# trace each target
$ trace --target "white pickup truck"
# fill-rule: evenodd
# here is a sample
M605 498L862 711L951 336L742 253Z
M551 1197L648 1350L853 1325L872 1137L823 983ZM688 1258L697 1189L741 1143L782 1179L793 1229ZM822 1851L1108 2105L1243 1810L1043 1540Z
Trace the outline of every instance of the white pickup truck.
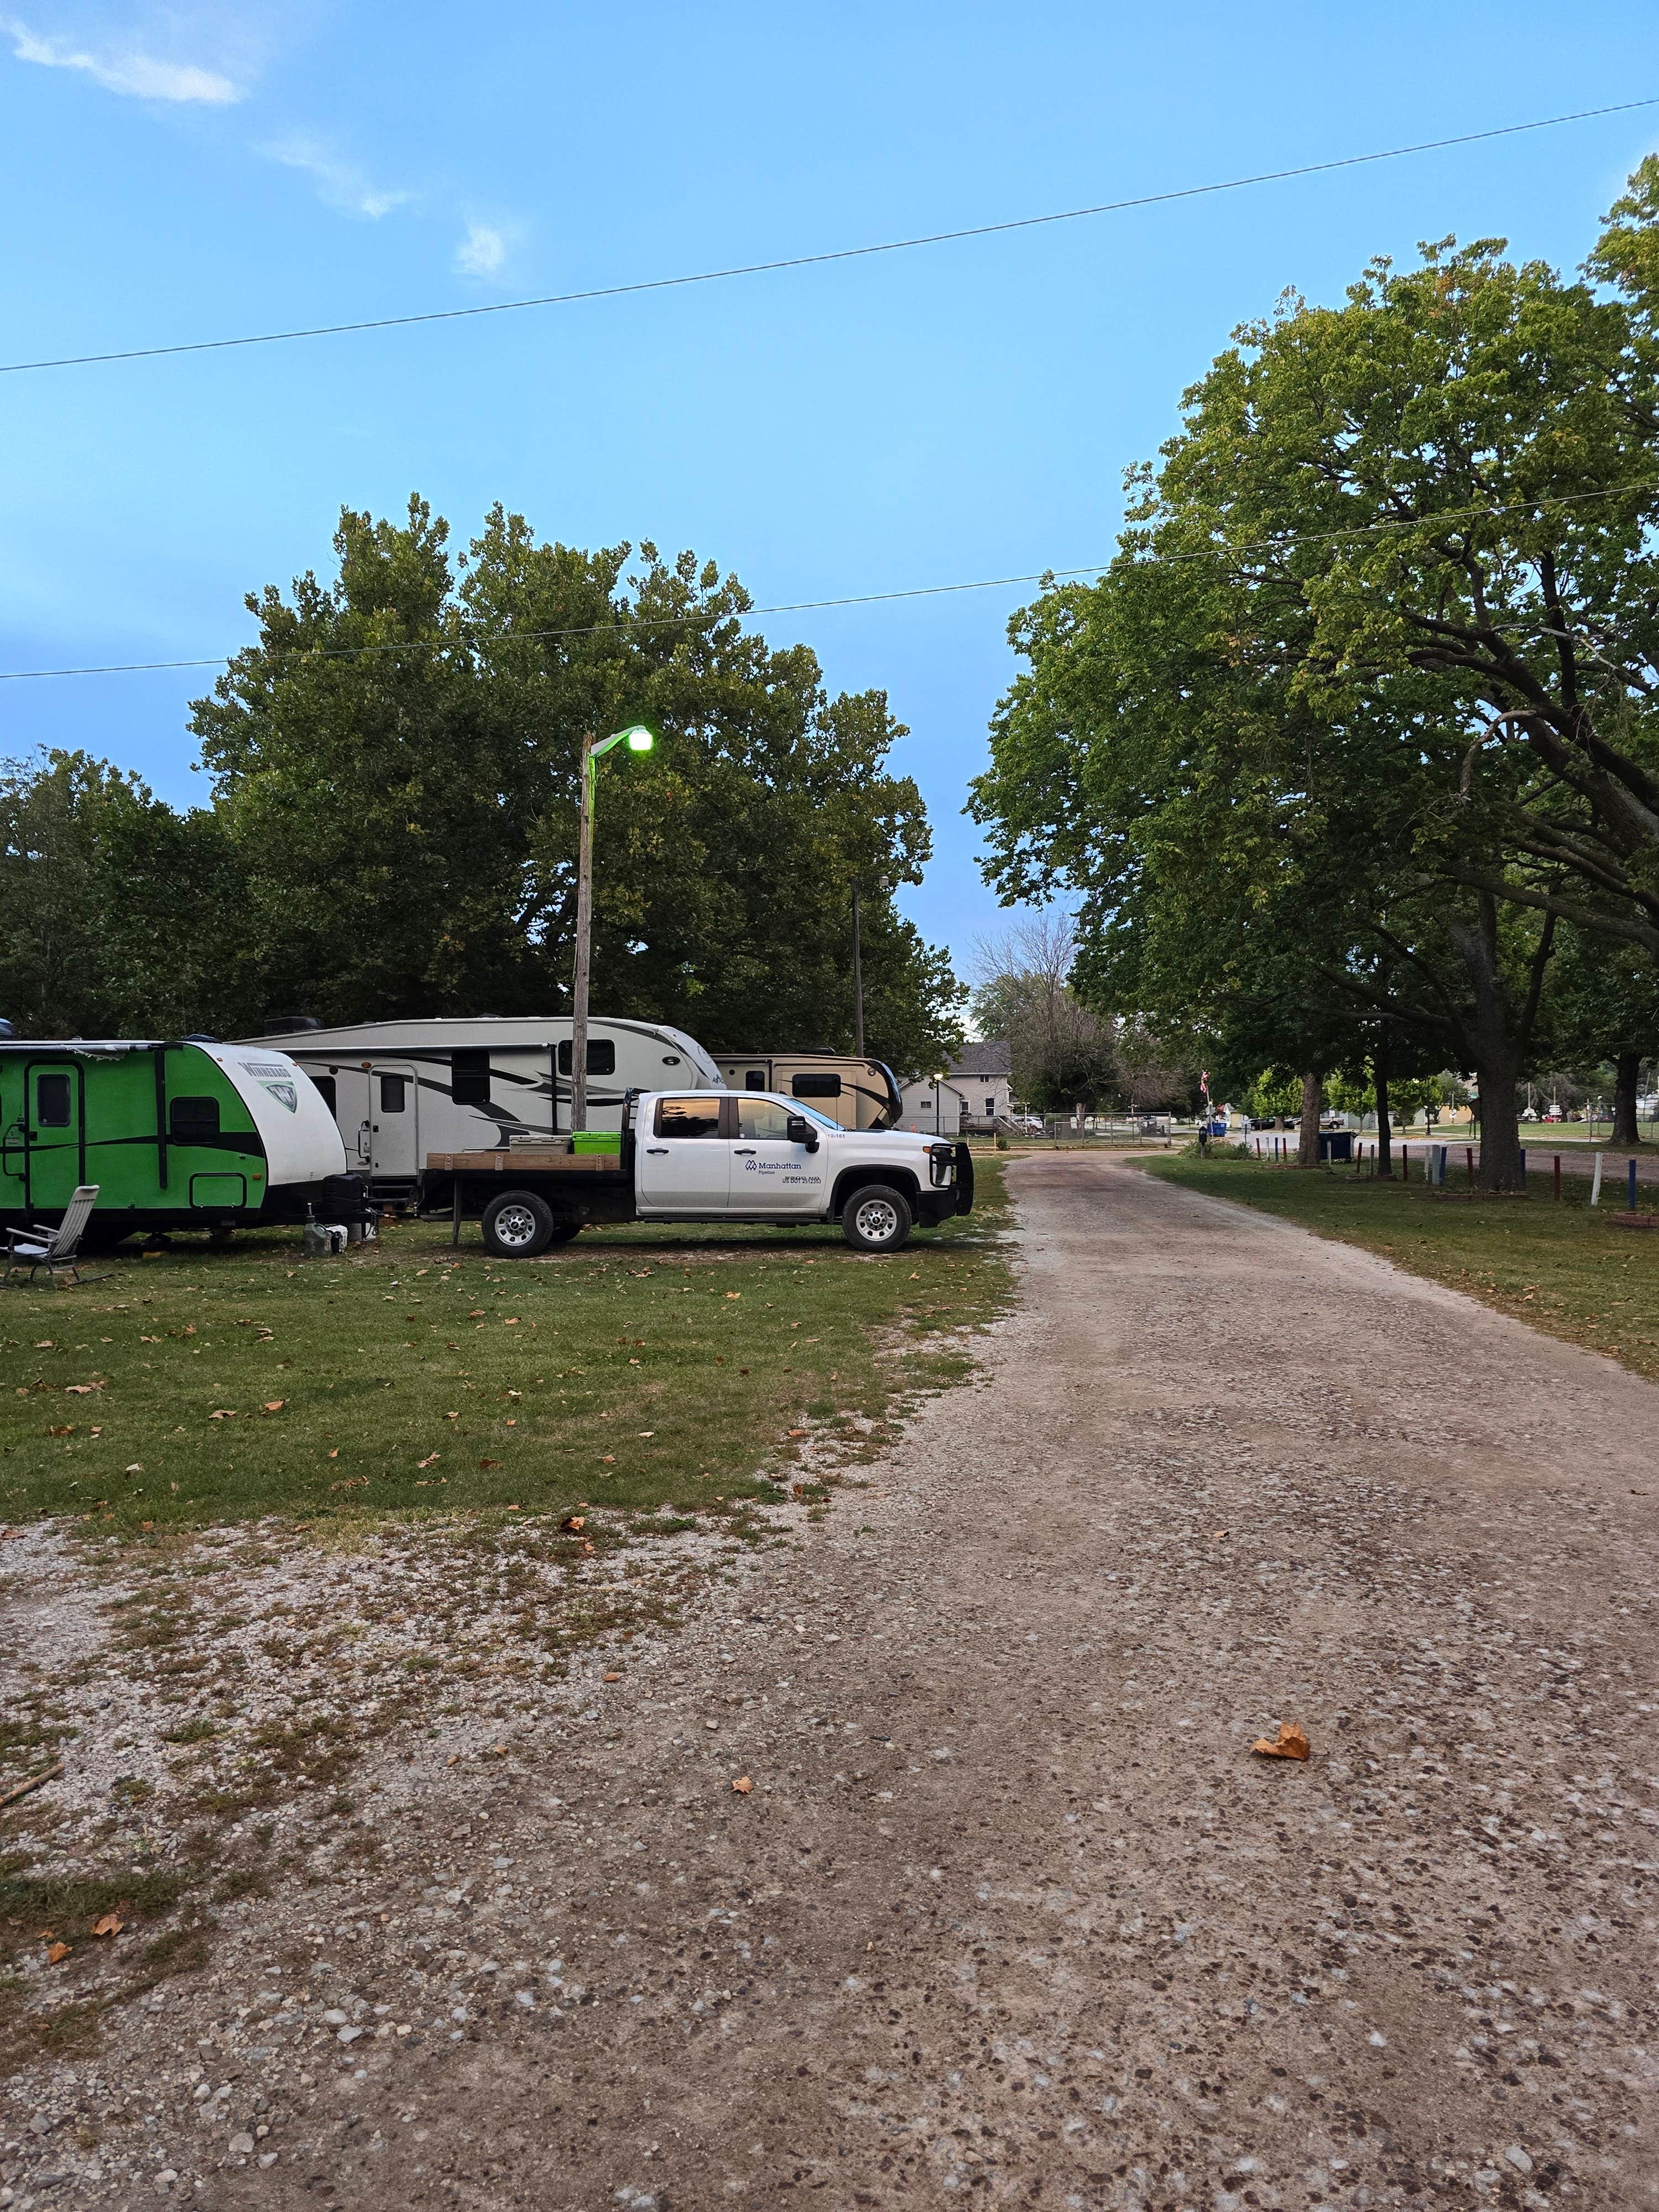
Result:
M764 1092L702 1091L630 1095L619 1136L507 1144L485 1151L428 1155L417 1200L422 1212L450 1211L457 1239L463 1217L482 1216L484 1246L495 1257L530 1257L574 1237L586 1224L631 1220L762 1223L778 1226L839 1223L848 1244L865 1253L899 1250L916 1224L931 1226L972 1207L973 1166L968 1146L891 1129L847 1130L793 1098Z

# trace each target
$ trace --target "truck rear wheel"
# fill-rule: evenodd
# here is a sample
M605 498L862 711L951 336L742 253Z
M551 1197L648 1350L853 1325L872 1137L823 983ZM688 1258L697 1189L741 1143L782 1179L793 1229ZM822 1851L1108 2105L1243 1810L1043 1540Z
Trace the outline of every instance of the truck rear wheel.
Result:
M555 1219L545 1201L532 1191L507 1191L491 1199L484 1209L482 1224L483 1247L493 1256L505 1259L535 1256L555 1239Z
M901 1192L890 1186L872 1185L859 1188L849 1195L843 1207L842 1224L845 1242L856 1251L885 1253L897 1251L908 1242L912 1228L912 1214L908 1202Z

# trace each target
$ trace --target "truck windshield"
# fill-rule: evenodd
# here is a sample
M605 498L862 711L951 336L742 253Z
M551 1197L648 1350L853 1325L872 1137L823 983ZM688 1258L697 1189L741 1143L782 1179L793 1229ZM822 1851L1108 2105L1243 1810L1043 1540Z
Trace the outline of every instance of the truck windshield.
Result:
M799 1097L788 1100L788 1110L811 1121L821 1127L841 1133L842 1125L807 1105Z

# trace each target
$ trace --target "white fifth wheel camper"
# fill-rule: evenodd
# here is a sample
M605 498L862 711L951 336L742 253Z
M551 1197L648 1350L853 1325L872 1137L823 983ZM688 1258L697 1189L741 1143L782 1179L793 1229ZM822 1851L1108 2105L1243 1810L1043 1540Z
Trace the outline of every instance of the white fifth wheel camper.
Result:
M428 1153L498 1149L570 1130L571 1020L568 1018L481 1017L376 1022L337 1027L279 1024L258 1042L273 1044L298 1063L313 1082L336 1117L350 1167L368 1172L373 1194L394 1205L410 1199ZM590 1018L587 1049L587 1122L592 1130L619 1130L629 1091L718 1088L720 1072L696 1040L675 1029L640 1021Z

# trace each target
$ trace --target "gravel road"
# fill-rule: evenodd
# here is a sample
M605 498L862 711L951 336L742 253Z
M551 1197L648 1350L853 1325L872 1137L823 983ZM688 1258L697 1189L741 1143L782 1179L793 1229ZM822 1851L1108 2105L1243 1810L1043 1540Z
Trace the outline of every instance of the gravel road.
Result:
M495 1776L423 1779L377 1822L386 1855L352 1887L343 1871L237 1908L212 1973L169 1986L162 2011L110 2029L98 2060L34 2080L41 2140L9 2167L16 2206L180 2198L213 2207L417 2206L688 2212L733 2203L1184 2208L1579 2204L1595 2212L1659 2203L1653 1875L1659 1802L1654 1611L1659 1392L1595 1356L1540 1336L1366 1255L1170 1187L1109 1158L1074 1155L1015 1164L1024 1295L973 1383L931 1402L826 1522L720 1584L697 1626L647 1647ZM121 2102L151 2130L145 2188L58 2146L89 2097ZM1307 1728L1306 1764L1250 1755L1282 1720Z

